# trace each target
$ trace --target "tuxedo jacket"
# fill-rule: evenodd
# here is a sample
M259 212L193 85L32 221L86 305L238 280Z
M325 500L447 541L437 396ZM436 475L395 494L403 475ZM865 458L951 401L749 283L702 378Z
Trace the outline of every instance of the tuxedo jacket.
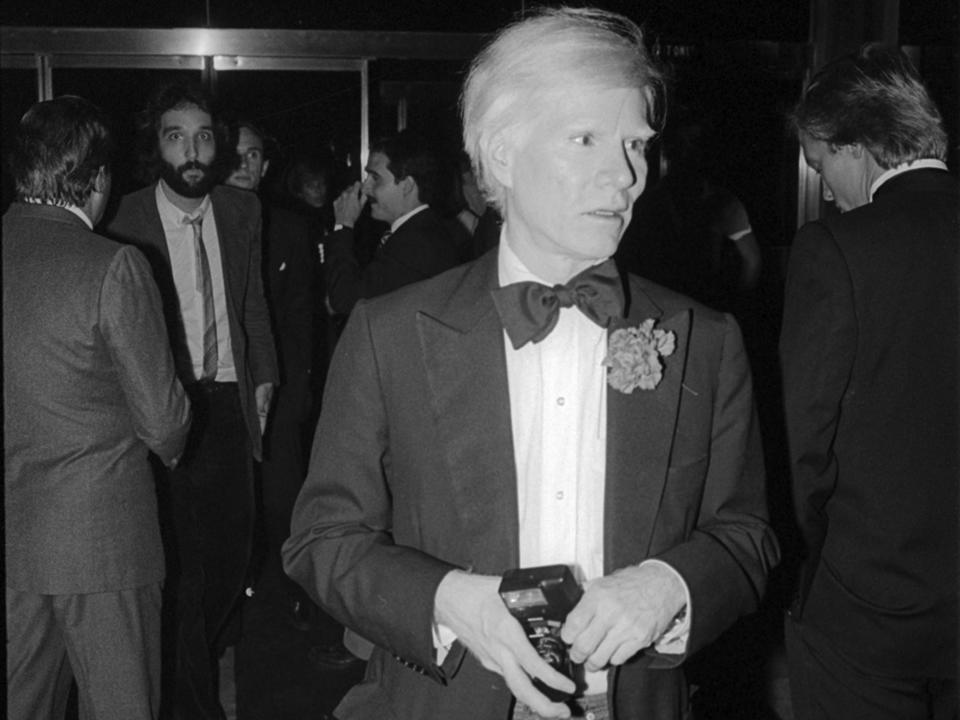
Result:
M455 568L496 575L519 564L517 492L503 330L490 292L498 285L496 250L476 261L390 295L357 306L341 338L332 363L308 477L294 511L291 536L285 547L285 568L336 618L376 644L364 682L351 690L337 711L340 718L443 718L505 720L512 698L500 676L485 670L457 642L441 667L436 664L431 632L435 591L444 574ZM753 409L750 371L735 321L633 277L629 280L629 312L611 331L657 317L662 328L676 332L677 347L656 390L624 394L609 388L604 554L607 572L654 557L670 563L687 580L692 600L691 652L709 642L741 615L755 609L779 550L768 526L760 439ZM619 717L679 718L685 701L680 656L649 655L622 666L610 684Z
M838 650L868 672L890 676L955 676L957 628L958 431L958 186L946 171L920 169L895 176L879 187L872 202L849 212L805 225L798 233L790 257L782 334L780 345L795 506L808 556L794 613L804 623L826 635Z
M253 193L218 185L210 193L221 253L230 333L242 409L255 459L261 459L261 436L255 401L255 388L262 383L278 383L278 369L261 274L261 217L259 201ZM152 185L122 197L114 217L107 224L107 233L116 239L133 244L142 250L149 260L162 296L170 341L180 377L185 385L194 381L165 235L156 202L156 185Z
M330 305L335 313L349 313L359 299L376 297L410 284L432 277L460 263L459 250L450 226L431 208L427 207L403 223L374 254L369 264L360 268L354 253L354 231L350 228L342 228L329 235L324 242L325 248L324 272Z
M189 405L175 371L163 321L161 301L148 264L141 252L92 233L78 216L61 207L14 203L3 218L3 333L6 584L10 589L41 594L81 594L129 589L162 580L164 569L154 481L148 458L150 450L168 464L182 453L190 422Z

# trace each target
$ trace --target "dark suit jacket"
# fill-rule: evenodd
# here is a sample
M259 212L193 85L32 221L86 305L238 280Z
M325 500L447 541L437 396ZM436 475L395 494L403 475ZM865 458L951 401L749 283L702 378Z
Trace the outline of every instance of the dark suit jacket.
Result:
M253 193L218 185L210 194L223 261L229 326L242 407L255 459L260 459L262 445L254 394L256 385L279 382L276 357L261 277L260 202ZM181 380L186 384L194 380L163 228L156 202L155 184L122 197L115 215L107 225L107 233L116 239L136 245L147 255L162 296L170 339Z
M476 261L378 300L358 304L341 339L332 364L310 472L295 509L291 537L285 548L286 568L334 617L377 644L364 683L352 689L337 711L340 718L443 718L505 720L511 697L501 677L485 670L456 643L442 668L435 665L431 631L436 586L452 567L496 575L518 564L518 510L503 331L490 291L497 286L496 250ZM778 551L767 523L761 446L753 409L750 372L735 321L632 277L630 315L614 327L634 325L651 316L676 333L678 346L656 391L608 391L608 446L604 556L607 571L655 557L671 563L688 581L693 605L689 650L697 650L757 604ZM623 666L612 685L622 717L678 718L684 701L680 657L645 657Z
M150 450L168 464L182 452L189 427L189 404L177 379L163 323L161 299L142 253L94 234L78 217L60 207L14 203L3 218L3 320L6 570L6 586L22 591L45 594L95 593L130 588L161 581L164 571L154 481L147 457Z
M264 213L264 271L267 299L278 352L282 393L294 393L306 402L313 349L313 284L315 256L313 240L310 236L308 223L305 217L280 207L268 207Z
M375 253L370 263L361 268L356 259L353 247L354 232L351 228L341 228L325 238L325 254L324 269L330 306L336 313L349 313L358 299L377 297L409 284L429 278L455 266L459 263L458 247L450 228L434 210L428 207L403 223Z
M949 173L936 170L914 170L884 182L871 203L841 215L805 225L798 234L790 257L781 351L796 512L809 556L796 613L802 609L803 622L826 633L840 651L873 673L915 676L956 672L958 426L958 188Z

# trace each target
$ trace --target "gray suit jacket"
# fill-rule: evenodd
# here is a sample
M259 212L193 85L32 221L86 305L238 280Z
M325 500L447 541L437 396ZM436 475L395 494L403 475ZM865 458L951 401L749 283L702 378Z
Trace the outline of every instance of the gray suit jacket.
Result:
M189 404L176 376L163 322L161 299L142 253L89 232L82 220L63 208L15 203L3 218L3 293L6 568L6 586L22 591L46 594L92 593L129 588L161 580L164 570L153 475L148 462L148 450L168 463L182 452L189 425Z
M268 382L276 384L280 380L261 274L261 217L259 201L253 193L217 185L210 194L221 249L230 332L243 412L255 459L261 459L261 437L254 395L256 386ZM180 378L185 384L194 381L165 236L155 198L155 184L123 197L114 216L107 225L107 233L118 240L134 244L142 250L150 262L162 296L169 334Z
M496 251L471 264L355 307L332 363L309 474L296 506L284 566L334 617L376 644L364 683L352 689L337 711L344 720L395 718L501 720L508 717L510 694L501 678L485 669L457 643L441 667L435 663L431 631L436 587L453 567L495 575L517 565L519 527L513 445L502 326L490 293L497 286ZM676 334L677 347L656 390L628 394L609 390L604 555L607 572L654 557L670 563L686 578L692 597L691 653L712 640L738 617L756 608L779 550L768 525L760 438L753 408L750 371L736 322L664 289L630 277L628 317L617 320L610 331L652 318ZM611 686L618 717L679 718L684 704L681 656L642 656L620 668Z

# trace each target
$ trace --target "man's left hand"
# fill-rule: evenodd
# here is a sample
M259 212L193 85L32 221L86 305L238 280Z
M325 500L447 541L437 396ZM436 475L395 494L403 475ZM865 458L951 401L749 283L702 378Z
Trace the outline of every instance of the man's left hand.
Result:
M621 569L610 575L587 582L582 599L569 614L562 629L561 637L570 647L570 659L576 663L584 662L587 670L597 671L609 665L620 665L640 651L658 641L684 606L686 598L683 584L674 572L655 562Z
M255 390L255 395L256 407L260 425L261 436L264 433L272 400L274 387L272 383L264 383L257 386Z

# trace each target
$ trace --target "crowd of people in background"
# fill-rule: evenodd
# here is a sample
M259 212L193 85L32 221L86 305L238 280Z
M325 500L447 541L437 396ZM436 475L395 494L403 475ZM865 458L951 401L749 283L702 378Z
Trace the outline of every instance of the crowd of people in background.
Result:
M326 629L318 660L332 667L368 662L367 682L345 698L342 719L366 717L384 702L405 717L542 718L570 715L527 676L574 693L565 677L517 650L512 632L477 628L484 619L505 628L492 578L514 563L549 566L556 554L510 520L510 468L546 474L570 451L598 491L622 495L608 515L582 498L574 509L592 550L576 549L594 616L575 615L563 638L589 671L579 684L582 717L683 717L681 661L756 608L780 555L774 533L796 538L797 589L784 608L795 718L956 718L957 476L957 185L944 163L948 144L936 108L903 54L870 46L816 74L788 121L839 211L800 229L790 260L780 352L794 523L771 528L747 352L736 321L748 326L764 258L747 208L713 163L710 119L691 109L657 126L662 80L632 23L611 14L547 10L508 29L474 65L464 95L466 153L449 153L410 129L374 140L362 168L331 143L274 137L253 108L225 116L204 89L179 83L156 88L138 118L138 147L114 148L108 119L88 101L68 96L35 105L24 116L11 166L19 197L3 217L4 384L9 718L62 717L73 678L82 718L220 720L218 662L238 640L244 595L264 581L279 589L288 622ZM585 364L620 319L644 320L658 318L664 393L674 387L676 404L633 416L601 379L562 374ZM636 494L620 477L645 472L628 425L643 420L673 438L662 460L667 491ZM611 417L567 420L541 395L562 380ZM111 168L118 153L136 151L142 188L110 204ZM641 581L651 584L649 619L606 611ZM529 342L512 333L515 313L556 315ZM628 278L607 316L591 308L595 286L619 282ZM444 472L471 486L491 484L464 499L427 481ZM595 627L644 637L630 646L584 639ZM632 502L652 504L643 538L633 535ZM570 141L583 156L558 148L561 123L585 128ZM671 365L667 336L682 345L686 366ZM534 307L511 311L519 297L491 290L533 293ZM521 477L521 492L564 494L552 480L532 490ZM578 92L566 90L546 56L563 66ZM662 161L644 190L647 154ZM614 187L579 210L587 189ZM569 521L560 510L543 511L537 522ZM524 58L530 75L506 76Z

